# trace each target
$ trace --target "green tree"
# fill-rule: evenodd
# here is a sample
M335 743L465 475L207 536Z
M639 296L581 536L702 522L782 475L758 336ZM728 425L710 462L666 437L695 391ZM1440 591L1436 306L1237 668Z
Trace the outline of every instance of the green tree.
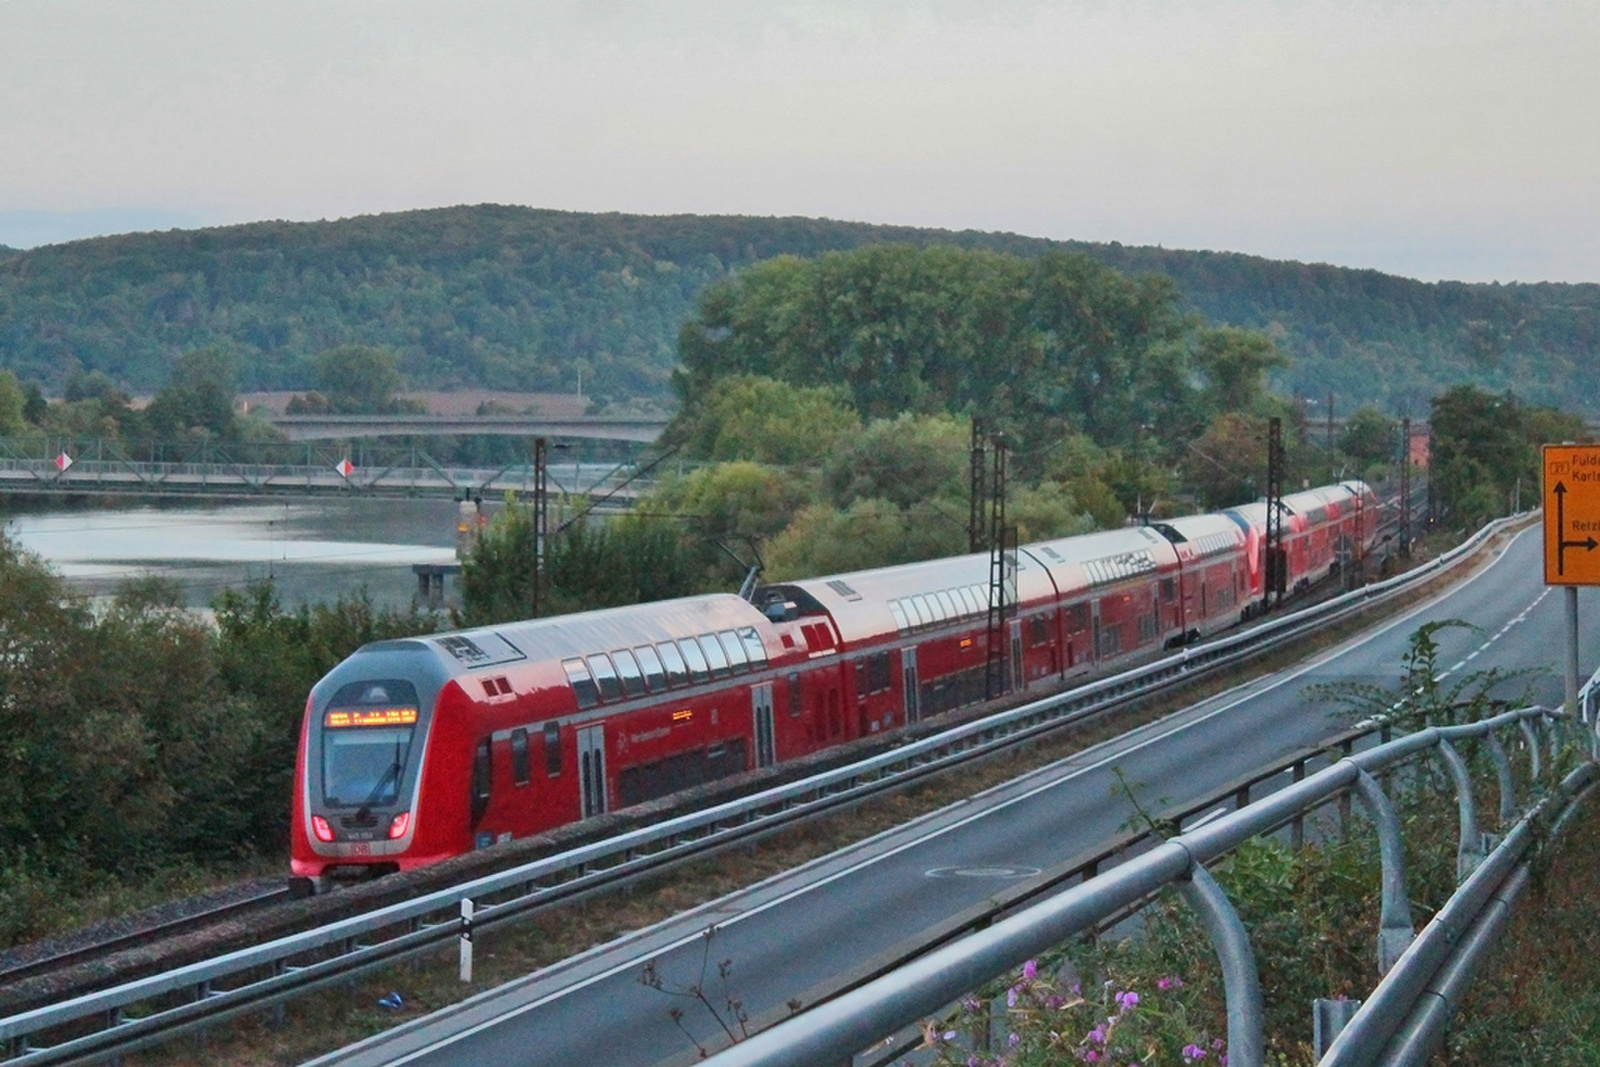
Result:
M1289 367L1289 359L1266 334L1227 326L1206 328L1197 335L1192 361L1206 380L1206 398L1208 409L1215 413L1256 413L1266 391L1266 378L1270 371Z
M823 476L835 505L845 508L858 499L874 498L888 500L903 509L938 499L962 503L968 494L970 431L968 421L948 415L918 416L906 413L892 419L876 419L829 459Z
M222 348L194 349L180 356L170 381L152 400L146 412L149 428L156 436L165 439L201 436L223 441L236 440L239 436L238 417L235 412L235 368L232 356Z
M12 436L25 433L29 422L27 416L30 398L14 374L8 369L0 369L0 436Z
M1530 500L1540 474L1540 445L1546 442L1582 439L1584 432L1580 418L1553 409L1524 407L1509 393L1497 396L1469 386L1458 386L1434 399L1431 419L1432 447L1430 473L1446 516L1458 525L1473 526L1510 510L1521 487L1523 500Z
M966 550L966 533L962 523L924 511L904 511L889 501L863 498L842 510L818 503L803 509L789 526L771 542L766 558L769 579L774 580L854 571L959 554Z
M733 462L705 466L669 483L651 499L640 503L639 511L679 516L683 530L683 558L694 574L693 587L704 590L736 587L743 577L727 554L716 546L720 543L748 560L748 544L754 542L758 547L780 533L813 496L810 477L789 470L748 462Z
M859 421L841 390L830 387L803 387L765 377L741 374L719 379L680 411L663 436L667 442L682 442L692 457L722 461L745 461L784 465L818 463L833 453L837 442L859 429Z
M331 410L340 413L382 414L394 410L396 392L401 386L398 358L392 350L371 345L351 344L329 349L316 358L316 373L318 389L326 398Z
M1369 406L1365 406L1350 414L1339 440L1339 449L1356 462L1363 474L1377 467L1394 463L1398 455L1399 445L1399 424Z

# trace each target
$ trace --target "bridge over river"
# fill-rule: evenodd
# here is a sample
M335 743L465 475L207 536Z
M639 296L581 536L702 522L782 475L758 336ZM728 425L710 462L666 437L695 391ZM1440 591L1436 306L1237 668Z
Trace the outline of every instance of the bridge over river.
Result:
M384 497L495 497L510 491L531 495L536 480L531 456L495 466L442 463L418 445L327 442L240 444L151 444L134 447L112 440L67 441L41 438L0 439L0 493L59 496L142 495L146 496L244 498L358 495ZM637 476L640 466L633 460L606 463L563 461L559 453L549 468L547 486L551 492L605 497L617 503L629 503L654 485Z

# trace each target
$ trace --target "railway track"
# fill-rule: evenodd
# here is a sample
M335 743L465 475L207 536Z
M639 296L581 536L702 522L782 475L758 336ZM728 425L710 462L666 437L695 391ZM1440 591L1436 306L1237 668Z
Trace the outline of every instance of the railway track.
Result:
M172 902L122 919L100 923L73 934L43 940L0 953L0 1003L4 1003L22 982L36 988L55 985L58 978L74 993L85 988L77 978L67 980L64 976L120 954L144 951L159 958L162 944L190 938L218 925L240 920L295 898L285 879L255 879L211 893Z

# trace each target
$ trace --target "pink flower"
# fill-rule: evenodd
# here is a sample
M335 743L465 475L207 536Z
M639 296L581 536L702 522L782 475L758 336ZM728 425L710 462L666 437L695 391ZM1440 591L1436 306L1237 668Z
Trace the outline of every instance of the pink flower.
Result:
M1137 993L1133 991L1126 991L1117 993L1116 1000L1120 1012L1126 1012L1132 1009L1138 1005L1140 999Z
M1198 1061L1204 1059L1207 1053L1205 1049L1192 1043L1185 1046L1181 1051L1181 1055L1186 1063L1193 1063Z
M1035 979L1037 975L1037 961L1030 959L1023 964L1022 974L1024 981L1031 981Z
M1160 978L1157 983L1158 989L1163 991L1182 988L1184 984L1180 978L1175 976Z

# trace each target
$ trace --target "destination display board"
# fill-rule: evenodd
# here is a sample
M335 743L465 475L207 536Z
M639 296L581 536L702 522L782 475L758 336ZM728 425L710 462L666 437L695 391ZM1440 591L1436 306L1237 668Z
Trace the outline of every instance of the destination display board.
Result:
M1600 445L1545 445L1543 451L1543 520L1545 584L1550 585L1579 586L1600 585Z

